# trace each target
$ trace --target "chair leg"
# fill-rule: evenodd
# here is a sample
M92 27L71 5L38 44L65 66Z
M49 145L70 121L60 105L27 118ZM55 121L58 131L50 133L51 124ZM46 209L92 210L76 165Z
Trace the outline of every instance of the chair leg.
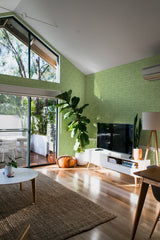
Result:
M160 210L157 215L156 219L151 232L150 237L151 238L155 228L160 216Z

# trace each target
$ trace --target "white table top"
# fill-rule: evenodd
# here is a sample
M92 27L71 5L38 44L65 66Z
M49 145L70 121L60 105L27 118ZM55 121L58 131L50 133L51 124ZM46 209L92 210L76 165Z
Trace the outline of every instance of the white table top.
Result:
M4 169L0 169L0 185L11 184L20 183L31 180L37 177L38 176L38 172L32 169L26 168L13 168L14 173L14 177L10 177L10 178L4 175Z

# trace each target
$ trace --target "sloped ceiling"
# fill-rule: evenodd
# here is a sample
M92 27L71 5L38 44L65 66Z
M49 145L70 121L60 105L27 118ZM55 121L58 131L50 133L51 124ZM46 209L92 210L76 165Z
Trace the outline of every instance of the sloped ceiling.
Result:
M85 74L93 73L113 67L155 55L160 53L160 32L159 28L160 18L160 1L158 0L101 0L17 0L0 0L0 13L11 10L19 15L51 44L79 69Z

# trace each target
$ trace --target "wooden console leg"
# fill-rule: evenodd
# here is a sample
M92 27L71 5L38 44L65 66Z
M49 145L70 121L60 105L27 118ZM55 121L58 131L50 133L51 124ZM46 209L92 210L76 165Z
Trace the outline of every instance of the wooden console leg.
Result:
M140 187L142 182L142 179L137 177L134 177L135 183L136 188L137 186ZM139 183L138 181L139 178Z
M137 177L134 177L135 183L136 188L137 186Z

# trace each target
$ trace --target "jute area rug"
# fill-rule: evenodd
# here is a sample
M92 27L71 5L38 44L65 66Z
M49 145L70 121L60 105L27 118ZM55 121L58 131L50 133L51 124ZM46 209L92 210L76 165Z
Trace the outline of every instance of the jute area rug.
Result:
M98 225L109 221L115 217L115 216L107 211L103 208L80 195L66 188L52 179L40 173L39 174L36 180L37 204L32 204L32 193L31 182L27 182L23 183L23 191L19 191L19 184L4 186L0 186L0 239L7 240L7 239L12 240L17 238L23 227L30 223L31 226L29 232L28 238L33 240L42 239L46 240L49 239L57 240L66 239L93 228Z

